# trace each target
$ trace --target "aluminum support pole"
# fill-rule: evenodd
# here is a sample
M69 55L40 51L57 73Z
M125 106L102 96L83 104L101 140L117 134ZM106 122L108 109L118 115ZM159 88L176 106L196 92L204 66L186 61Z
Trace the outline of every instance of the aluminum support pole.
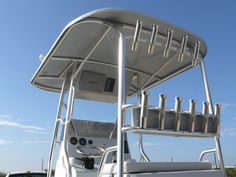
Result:
M122 33L119 28L117 29L118 33L118 78L118 106L117 133L117 177L122 177L123 175L123 171L124 151L124 139L123 135L122 130L124 119L124 113L122 107L125 103L125 80L126 82L125 75L125 39Z
M63 146L66 160L67 164L66 163L67 167L67 177L71 177L72 175L69 161L68 154L68 149L66 145L67 143L66 144L66 139L68 132L69 124L68 124L72 116L73 110L74 97L75 89L73 84L74 82L74 80L71 74L70 79L70 86L68 96L68 102L67 106L68 105L66 113L66 121L64 129L63 141L61 146Z
M205 68L204 63L202 59L200 59L200 65L203 79L207 101L208 101L210 105L210 110L208 111L212 114L214 114L214 110L211 96L210 91L209 85L208 82ZM219 137L217 137L215 136L214 138L216 146L216 150L219 163L219 166L222 171L223 171L224 175L224 177L226 177L225 169L224 164L222 152L220 142Z
M143 143L143 134L139 134L141 135L138 135L139 139L139 150L141 155L140 160L141 162L143 160L147 162L150 162L150 160L146 154L144 150Z
M140 155L140 161L143 159L148 162L150 162L150 160L146 154L144 150L143 143L143 134L139 134L138 137L139 149L141 157ZM142 101L142 97L140 93L138 96L139 100L139 105L141 105Z
M49 158L48 163L48 168L47 177L51 177L51 171L53 156L54 152L55 144L57 137L59 125L59 120L61 119L61 115L63 104L64 97L65 93L66 83L66 78L63 82L63 83L60 95L58 107L57 112L56 118L54 126L53 136L51 145L50 150Z
M204 63L202 59L200 61L200 65L202 74L203 82L204 82L205 92L207 100L208 103L209 101L210 111L209 109L210 114L214 114L214 108L211 95L209 86L206 74Z

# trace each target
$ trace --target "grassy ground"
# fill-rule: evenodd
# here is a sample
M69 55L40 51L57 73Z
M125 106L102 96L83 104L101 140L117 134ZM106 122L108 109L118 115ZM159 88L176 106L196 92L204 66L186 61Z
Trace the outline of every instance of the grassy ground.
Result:
M236 177L236 170L231 168L227 168L229 169L226 169L227 177Z
M0 177L5 177L7 175L4 173L0 172Z

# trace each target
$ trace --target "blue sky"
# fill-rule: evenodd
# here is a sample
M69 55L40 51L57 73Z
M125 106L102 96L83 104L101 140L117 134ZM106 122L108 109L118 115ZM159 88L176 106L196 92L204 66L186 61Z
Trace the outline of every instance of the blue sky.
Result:
M223 104L221 129L222 133L221 141L226 165L236 164L236 92L235 76L236 58L236 36L235 32L236 26L236 2L232 0L221 1L205 0L194 1L184 0L175 1L171 0L161 0L151 1L141 0L137 1L125 0L116 1L110 0L73 0L69 1L25 0L1 0L0 5L0 80L1 84L0 93L0 171L9 171L41 168L41 159L47 160L49 148L59 95L55 93L45 92L34 87L30 84L30 80L40 63L38 56L42 53L46 53L66 24L75 18L89 11L106 7L120 7L133 10L168 21L199 35L208 43L208 53L205 61L214 103L215 102ZM168 97L168 106L173 107L175 96L183 96L185 109L189 98L196 98L198 102L198 111L201 111L201 102L205 100L198 66L196 69L187 72L163 84L158 88L152 90L150 104L158 104L157 98L159 93L166 93ZM196 146L207 147L213 145L205 140L196 139L191 143L193 147L182 150L177 148L178 154L173 152L173 147L188 144L190 140L166 138L147 137L146 147L151 153L155 152L160 159L178 158L184 153L185 160L193 158L191 151L198 152ZM79 115L84 118L89 118L101 114L95 119L115 121L115 105L100 104L96 106L90 102L83 102L82 108ZM92 115L88 112L87 106L92 104L94 110ZM110 110L104 110L108 105Z

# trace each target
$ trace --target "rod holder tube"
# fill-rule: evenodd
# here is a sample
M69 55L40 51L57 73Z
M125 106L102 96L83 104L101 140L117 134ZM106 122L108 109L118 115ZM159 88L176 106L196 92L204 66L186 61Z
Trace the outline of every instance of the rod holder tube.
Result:
M196 66L197 60L199 56L201 42L200 41L196 41L194 49L193 59L192 62L192 66Z
M208 126L209 112L209 102L204 102L203 104L203 108L202 113L204 117L203 124L203 132L206 133L208 132Z
M146 128L147 124L148 110L148 93L145 91L144 90L141 94L141 103L140 118L140 127L142 128Z
M149 44L148 51L149 54L153 54L154 50L155 43L158 32L158 25L157 24L153 24L152 26L152 30L151 37Z
M132 51L137 51L139 40L141 34L142 28L142 22L143 21L137 20L136 25L134 36L132 46Z
M220 104L216 104L215 107L215 111L216 121L215 130L217 134L220 134L220 115L221 105Z
M181 46L178 58L178 62L182 62L183 60L185 50L187 45L188 37L187 35L183 35L181 43Z
M169 54L169 50L170 48L173 35L174 31L170 29L168 29L167 34L167 36L165 48L163 56L165 58L167 58Z
M159 115L159 129L163 130L165 127L165 120L166 114L165 110L166 106L166 101L167 95L163 94L160 94L159 97L159 106L160 110Z
M176 97L175 100L175 108L176 118L175 125L176 131L179 131L180 129L181 116L182 110L182 98L180 97Z
M189 102L190 104L189 109L189 113L191 117L190 124L189 132L194 132L195 131L195 127L196 113L196 100L192 99L190 99Z

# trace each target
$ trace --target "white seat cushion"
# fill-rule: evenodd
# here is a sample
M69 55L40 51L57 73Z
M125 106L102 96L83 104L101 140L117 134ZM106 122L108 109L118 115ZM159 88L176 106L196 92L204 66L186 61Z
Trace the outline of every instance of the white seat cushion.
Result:
M124 163L124 172L125 174L136 173L140 173L157 172L161 172L180 171L201 170L208 170L212 169L212 166L210 162L141 162L127 161L125 162ZM114 163L107 163L109 164L104 164L104 166L102 170L102 174L115 174L116 172L116 164Z

